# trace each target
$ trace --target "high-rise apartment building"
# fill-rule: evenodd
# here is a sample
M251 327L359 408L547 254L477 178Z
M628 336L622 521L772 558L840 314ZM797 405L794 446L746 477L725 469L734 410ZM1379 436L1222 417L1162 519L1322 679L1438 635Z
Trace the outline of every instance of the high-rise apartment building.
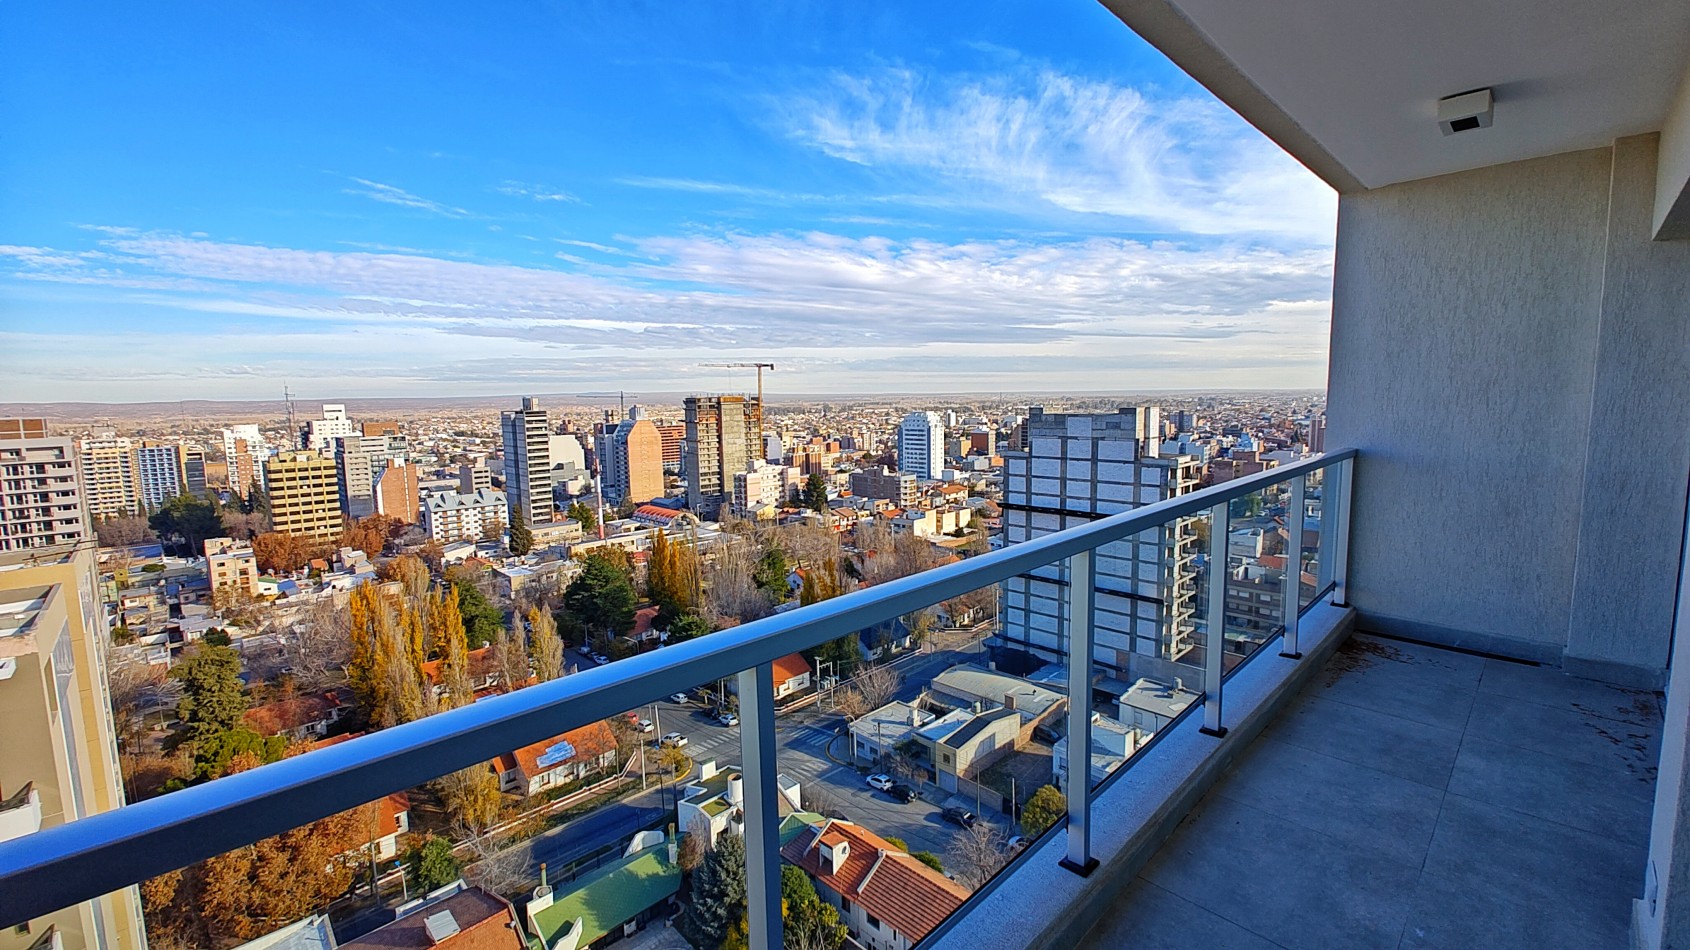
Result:
M94 536L83 501L81 481L78 472L79 459L72 438L49 436L44 419L0 419L0 552L29 550L75 543Z
M520 410L504 412L501 417L504 465L504 491L512 517L519 511L528 525L552 521L554 510L551 487L550 434L546 413L536 397L523 397Z
M142 509L148 511L155 510L186 491L184 463L182 447L144 439L136 450L138 483Z
M244 497L255 482L263 487L264 463L269 458L269 450L257 424L241 424L221 430L229 490Z
M389 459L376 478L373 486L376 512L409 524L418 523L420 492L420 471L417 465L399 458Z
M740 396L696 396L685 398L685 461L689 506L699 518L715 519L723 506L730 503L734 474L745 471L762 454L761 407L757 399Z
M663 468L663 440L655 424L645 417L639 407L630 408L627 417L606 434L600 455L603 468L601 491L607 504L619 504L627 500L645 503L664 495Z
M347 414L343 404L323 404L321 419L307 421L301 434L301 440L304 447L310 450L325 454L333 450L336 439L358 435L357 427Z
M1025 424L1028 450L1005 454L1003 515L1005 543L1021 542L1187 493L1198 487L1199 463L1187 456L1159 456L1159 414L1154 407L1125 408L1114 414L1084 415L1046 414L1035 406ZM1095 662L1121 677L1181 675L1185 671L1169 665L1189 652L1195 581L1191 567L1195 543L1190 519L1100 549L1096 565ZM1056 564L1007 581L1003 586L1002 640L1011 648L1052 662L1066 652L1066 632L1062 619L1067 580L1064 567Z
M183 489L186 493L202 498L208 490L207 464L205 451L200 447L183 444L179 449L182 466Z
M62 546L49 550L0 553L0 721L6 728L0 756L0 841L124 806L125 800L106 675L105 621L100 611L94 551L85 546ZM0 950L53 947L69 950L141 950L145 942L138 890L132 887L0 931Z
M686 427L684 423L654 423L662 441L662 461L665 469L671 471L679 471L683 465L685 452Z
M130 439L107 433L78 440L84 490L84 503L91 517L96 520L138 513L141 509L139 466L137 455L139 444Z
M774 510L784 501L785 483L785 468L759 459L753 461L749 469L733 474L733 495L732 506L735 514L742 517L773 517Z
M409 452L408 440L396 434L340 437L334 441L334 454L343 512L348 518L359 519L377 512L376 480L392 461L406 462Z
M883 466L872 470L867 469L851 473L849 477L850 490L854 496L888 501L900 507L912 507L921 500L918 478L910 473L896 472Z
M929 480L941 478L944 466L944 424L937 413L930 412L911 412L903 418L897 432L897 455L899 470Z
M327 541L335 540L344 526L335 460L309 451L294 451L279 454L264 464L271 506L272 523L276 531Z

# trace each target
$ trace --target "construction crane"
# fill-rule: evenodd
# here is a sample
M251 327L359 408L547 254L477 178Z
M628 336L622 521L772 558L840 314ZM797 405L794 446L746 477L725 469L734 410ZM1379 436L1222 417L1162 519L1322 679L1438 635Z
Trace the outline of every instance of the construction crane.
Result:
M757 395L759 411L763 404L762 370L767 369L772 371L776 368L774 363L750 362L721 362L719 363L703 363L698 365L705 367L722 368L755 368L757 372Z

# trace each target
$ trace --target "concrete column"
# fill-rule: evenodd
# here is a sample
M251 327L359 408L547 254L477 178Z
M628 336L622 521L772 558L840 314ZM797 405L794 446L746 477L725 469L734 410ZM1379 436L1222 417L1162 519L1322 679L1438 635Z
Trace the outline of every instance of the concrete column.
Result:
M1669 682L1648 860L1645 866L1642 897L1635 902L1632 932L1634 950L1690 950L1690 556L1681 556L1681 562ZM1690 517L1685 518L1683 552L1690 553Z

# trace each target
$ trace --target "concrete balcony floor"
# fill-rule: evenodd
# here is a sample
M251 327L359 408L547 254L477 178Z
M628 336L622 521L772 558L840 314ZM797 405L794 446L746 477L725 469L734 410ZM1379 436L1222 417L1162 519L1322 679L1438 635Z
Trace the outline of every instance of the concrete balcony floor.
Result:
M1365 636L1352 637L1181 824L1086 937L1081 947L1258 950L1316 948L1628 948L1632 899L1641 893L1661 723L1660 697L1569 677L1557 671Z

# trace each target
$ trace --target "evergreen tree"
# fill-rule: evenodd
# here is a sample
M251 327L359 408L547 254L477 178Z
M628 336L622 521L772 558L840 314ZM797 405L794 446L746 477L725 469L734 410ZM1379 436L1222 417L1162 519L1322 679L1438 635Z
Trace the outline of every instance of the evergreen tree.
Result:
M596 531L598 524L597 514L594 508L581 501L577 500L570 505L566 511L566 517L578 522L585 533L591 534Z
M508 549L512 555L519 556L526 555L532 550L533 542L532 532L527 525L520 506L512 508L510 521L508 529L509 537Z
M537 679L541 682L553 680L563 675L564 660L563 645L557 631L556 623L549 611L536 607L530 609L527 616L530 627L530 647L532 663ZM520 626L520 621L513 617L513 627Z
M238 654L229 647L202 644L191 652L187 658L170 671L170 675L183 683L182 697L177 708L177 717L186 726L182 737L200 744L239 725L249 705L239 678L241 663Z
M176 539L177 549L188 556L197 556L203 553L203 542L209 538L221 536L224 530L218 506L208 501L189 494L183 494L169 500L149 517L148 524L164 540Z
M719 836L715 846L693 876L691 898L679 920L679 931L695 948L716 948L721 946L736 922L744 917L746 900L745 853L743 840L729 831Z
M476 649L493 641L504 627L503 613L487 599L477 586L459 578L453 585L458 596L458 604L466 634L469 649Z
M681 643L713 632L714 629L708 620L695 613L686 613L678 617L675 622L667 627L668 636L666 642L671 645Z
M618 558L606 551L595 550L585 558L582 571L564 592L563 603L568 613L581 623L590 636L602 635L610 638L627 633L633 629L636 598L632 583Z
M456 858L450 840L429 834L420 845L412 845L407 854L407 878L418 893L426 893L456 881L461 875L461 862Z
M797 867L789 864L782 866L781 893L786 946L808 950L839 950L848 934L847 927L841 922L837 909L821 899L808 875Z
M754 574L754 581L757 587L784 601L790 594L788 583L789 567L783 550L777 545L771 545L759 558Z
M1064 795L1054 785L1045 785L1036 790L1023 807L1020 822L1023 834L1030 838L1036 838L1066 815L1067 803Z
M802 500L803 506L818 512L827 512L829 508L826 481L820 474L812 473L806 480L803 491Z

